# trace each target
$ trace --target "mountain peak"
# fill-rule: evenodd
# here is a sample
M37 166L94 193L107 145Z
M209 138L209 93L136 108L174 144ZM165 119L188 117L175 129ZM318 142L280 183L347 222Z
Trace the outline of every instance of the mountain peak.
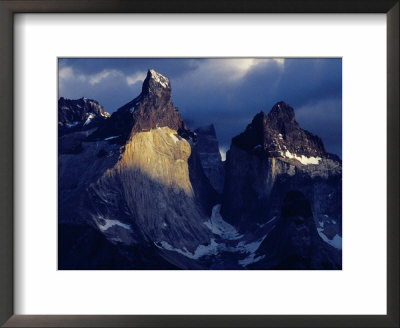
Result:
M280 101L275 104L267 115L264 111L261 111L255 115L251 124L247 127L263 130L267 125L267 127L278 130L281 133L285 133L288 128L290 129L290 125L294 125L294 129L295 128L299 127L295 119L295 113L293 108L289 105L283 101Z
M95 140L103 138L118 136L113 142L123 143L133 134L167 126L173 130L177 131L181 137L188 139L195 138L194 133L188 129L177 109L172 103L170 82L168 78L152 69L148 69L146 78L143 83L141 94L114 112L107 124L90 136L91 139Z
M160 96L166 92L169 96L171 91L171 87L169 79L163 75L157 72L153 69L149 69L147 73L146 79L144 80L142 88L142 94L145 95L153 95Z
M268 125L272 128L277 130L284 135L288 130L292 130L298 128L298 125L295 119L295 113L293 108L289 105L282 101L280 101L274 105L270 111L267 116L268 118Z
M289 121L295 120L295 116L294 109L289 105L283 101L279 101L273 106L268 115L270 118L281 117L279 118L284 118Z
M149 69L148 71L148 75L150 75L151 79L152 79L160 84L164 87L168 87L169 85L169 79L163 75L157 72L153 69Z
M267 115L262 111L256 115L243 133L233 138L232 142L240 148L247 150L266 153L269 157L279 157L302 158L302 156L318 158L328 156L320 138L301 128L295 119L295 113L293 108L284 102L280 101L274 105Z

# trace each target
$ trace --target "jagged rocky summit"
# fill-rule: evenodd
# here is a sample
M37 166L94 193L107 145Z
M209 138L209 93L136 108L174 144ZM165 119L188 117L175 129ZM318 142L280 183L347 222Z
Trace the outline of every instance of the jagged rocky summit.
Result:
M110 115L95 101L84 98L77 100L59 99L59 230L59 269L297 269L341 269L341 162L339 158L326 152L321 139L302 129L296 121L293 108L283 102L277 103L268 114L258 113L243 133L233 139L225 164L221 161L215 129L213 125L190 130L172 103L170 79L155 71L149 70L139 95Z
M145 132L155 128L167 126L178 133L182 137L189 140L194 138L194 133L188 129L177 109L173 106L171 95L171 88L169 79L151 69L148 72L142 87L142 91L140 95L117 110L106 123L90 136L90 140L102 140L106 138L113 138L115 142L124 143L134 134L140 132Z
M97 129L102 123L110 117L110 116L98 102L94 100L86 98L82 98L75 100L66 99L61 97L58 102L58 132L59 136L58 141L59 153L68 153L72 154L81 152L81 140Z
M58 101L58 123L59 133L62 134L73 132L83 129L89 129L96 126L110 116L98 102L84 97L76 100L72 100L61 97Z
M341 193L342 187L341 161L337 156L327 153L320 138L301 128L295 119L295 114L293 108L283 102L278 102L268 114L261 112L255 116L244 132L233 139L230 149L227 153L226 168L226 177L221 212L226 221L245 230L253 230L280 215L280 207L288 193L295 190L301 192L310 202L314 220L319 233L331 243L340 248L342 223Z
M239 148L252 151L262 151L270 157L283 157L289 159L294 159L303 164L317 164L322 157L327 157L327 153L320 138L301 128L295 119L295 114L293 108L287 104L281 101L274 105L268 114L261 112L256 115L243 133L233 139L232 143Z

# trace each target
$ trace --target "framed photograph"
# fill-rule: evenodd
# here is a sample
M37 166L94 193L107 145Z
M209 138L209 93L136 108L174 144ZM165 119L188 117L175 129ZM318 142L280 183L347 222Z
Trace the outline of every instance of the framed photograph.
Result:
M281 327L318 326L399 327L398 257L399 135L399 5L398 1L302 2L291 0L280 2L254 2L208 3L112 1L73 2L65 1L1 1L2 124L1 193L1 292L0 321L5 327L18 326L250 326Z

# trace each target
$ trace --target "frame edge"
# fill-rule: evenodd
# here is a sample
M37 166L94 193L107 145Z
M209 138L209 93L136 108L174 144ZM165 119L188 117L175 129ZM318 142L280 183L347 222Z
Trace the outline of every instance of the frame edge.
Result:
M0 324L2 324L14 313L13 300L13 13L1 3L0 4L0 37L0 65L1 69L0 80L0 111L2 119L0 121L0 148L2 151L0 158L0 206L1 210L0 231Z
M399 187L399 151L400 147L399 138L399 42L399 19L400 5L398 1L387 14L387 141L387 241L387 316L397 328L399 325L399 265Z
M6 123L13 122L13 11L24 12L48 12L46 8L25 10L18 9L12 6L7 8L0 0L0 50L0 62L2 74L0 76L0 110L3 118L0 122L0 146L5 156L0 156L0 206L2 210L0 224L0 326L7 320L6 327L28 326L96 326L101 322L107 326L111 323L117 326L149 326L160 325L161 317L157 318L146 316L113 316L94 316L90 319L85 316L69 316L71 320L61 316L36 316L14 315L13 300L13 126ZM399 1L393 2L394 6L387 12L387 68L387 116L388 137L388 161L387 165L388 179L387 191L388 221L387 280L388 284L387 293L387 316L381 316L375 321L373 316L362 319L355 316L348 316L349 321L341 319L332 320L331 326L345 326L360 327L360 324L373 327L377 324L382 327L399 327L399 283L398 279L399 269L398 261L399 253L398 233L399 229L399 207L398 203L399 191L399 65ZM271 324L267 325L261 318L258 324L251 326L281 326L293 323L292 319L288 321L282 317L278 320L272 316ZM178 319L174 316L166 316L163 326L179 326L180 321L187 327L196 325L189 325L187 321ZM235 316L230 320L223 319L224 327L230 322L235 326L245 325L246 319L240 316ZM211 316L215 319L198 320L198 325L210 326L217 323L220 316ZM312 327L320 326L318 316L307 323ZM62 8L59 12L66 12ZM352 317L353 324L349 324ZM292 11L300 12L294 8Z

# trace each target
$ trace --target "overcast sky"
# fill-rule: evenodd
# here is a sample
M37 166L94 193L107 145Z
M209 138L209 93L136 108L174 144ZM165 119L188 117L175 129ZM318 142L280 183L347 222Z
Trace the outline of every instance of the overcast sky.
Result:
M342 59L252 59L248 58L232 59L150 59L122 58L114 59L71 58L59 60L59 96L71 99L85 97L97 100L110 114L139 94L148 69L152 68L169 78L171 82L173 102L191 129L211 123L215 126L221 149L228 149L232 138L244 130L258 112L263 111L268 113L276 102L283 100L294 108L297 120L301 127L321 137L327 150L340 156L342 151Z

